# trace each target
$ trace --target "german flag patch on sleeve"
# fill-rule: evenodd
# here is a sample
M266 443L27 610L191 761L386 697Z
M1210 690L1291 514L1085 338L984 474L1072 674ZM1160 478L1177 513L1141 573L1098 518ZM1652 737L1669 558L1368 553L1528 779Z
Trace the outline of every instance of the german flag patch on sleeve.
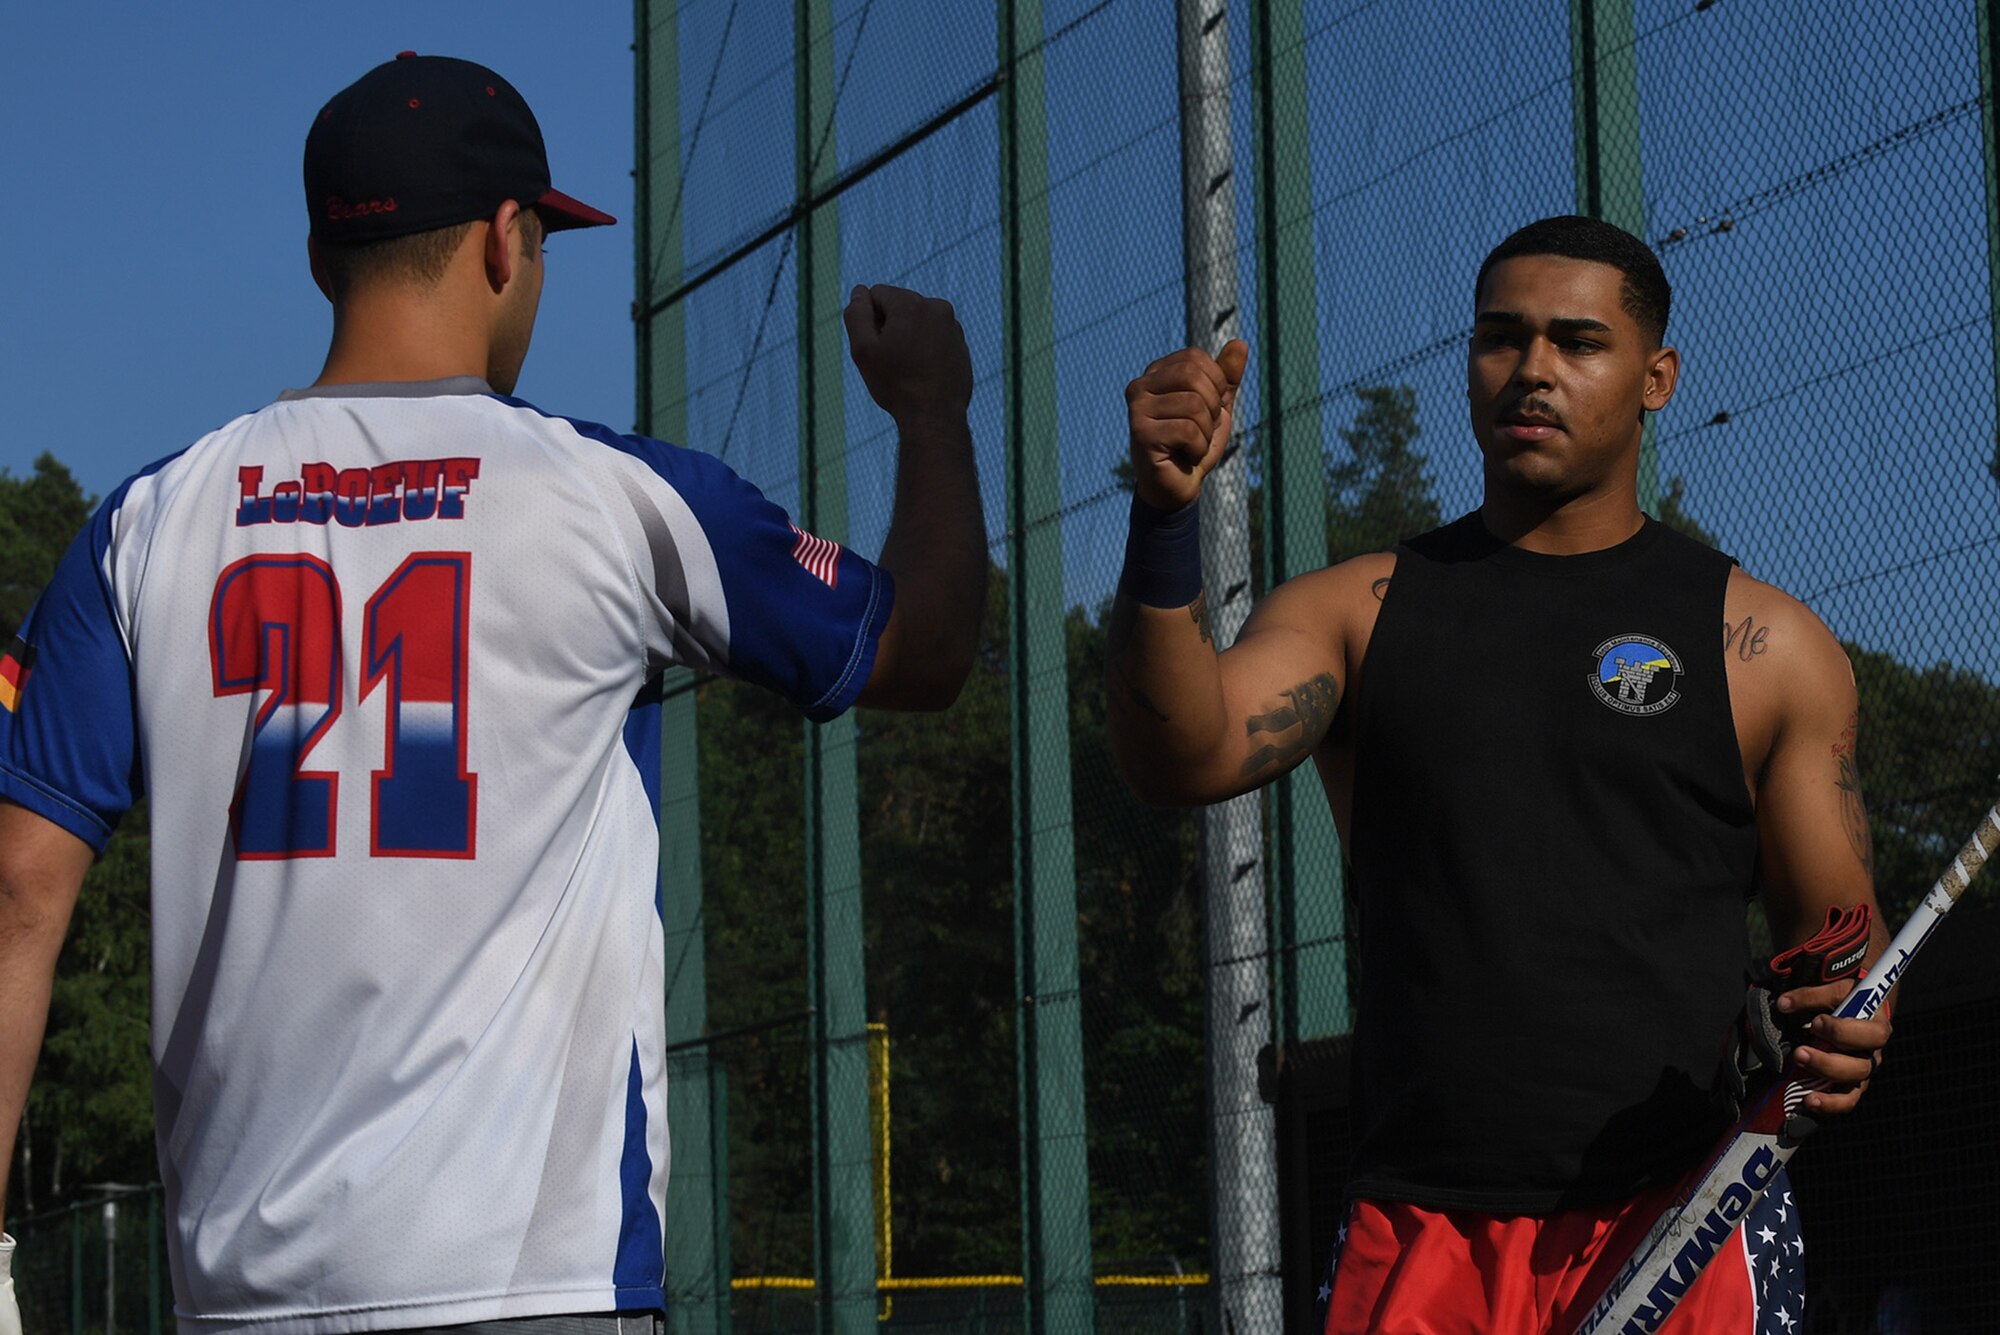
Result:
M15 636L4 655L0 655L0 706L11 712L17 711L35 659L35 649L19 636Z

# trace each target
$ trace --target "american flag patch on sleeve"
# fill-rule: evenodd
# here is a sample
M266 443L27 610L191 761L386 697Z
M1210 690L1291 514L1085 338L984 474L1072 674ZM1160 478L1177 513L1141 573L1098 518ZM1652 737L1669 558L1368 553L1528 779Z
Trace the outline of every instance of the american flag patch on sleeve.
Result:
M16 636L0 659L0 706L11 712L16 712L35 658L35 650L23 638Z
M838 570L838 559L842 550L839 544L801 530L794 523L791 527L796 538L791 553L792 558L811 575L830 588L837 588Z

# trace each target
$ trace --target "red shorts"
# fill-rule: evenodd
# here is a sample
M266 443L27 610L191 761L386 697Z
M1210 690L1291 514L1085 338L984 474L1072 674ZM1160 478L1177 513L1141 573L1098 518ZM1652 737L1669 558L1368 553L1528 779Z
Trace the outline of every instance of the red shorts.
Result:
M1498 1216L1462 1210L1435 1212L1399 1202L1352 1201L1326 1279L1320 1284L1318 1332L1335 1335L1568 1335L1605 1283L1607 1269L1621 1262L1673 1197L1677 1184L1665 1185L1623 1204L1544 1215ZM1787 1178L1781 1173L1660 1329L1660 1335L1754 1335L1762 1313L1768 1330L1795 1330L1803 1311L1803 1244Z

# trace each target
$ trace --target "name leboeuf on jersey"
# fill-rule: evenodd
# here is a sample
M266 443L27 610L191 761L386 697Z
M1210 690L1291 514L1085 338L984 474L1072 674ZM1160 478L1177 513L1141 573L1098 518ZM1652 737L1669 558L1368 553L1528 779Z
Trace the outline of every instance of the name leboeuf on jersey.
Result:
M1596 665L1588 679L1590 689L1602 703L1618 712L1639 717L1657 715L1672 707L1679 699L1678 683L1684 669L1678 654L1660 640L1645 635L1627 634L1608 638L1593 651Z
M451 457L434 459L403 460L367 467L343 468L322 461L304 464L298 478L278 481L266 494L263 466L242 466L238 471L240 494L235 514L236 526L305 523L324 525L331 521L346 527L371 526L408 521L463 518L471 483L479 477L480 461L477 457Z

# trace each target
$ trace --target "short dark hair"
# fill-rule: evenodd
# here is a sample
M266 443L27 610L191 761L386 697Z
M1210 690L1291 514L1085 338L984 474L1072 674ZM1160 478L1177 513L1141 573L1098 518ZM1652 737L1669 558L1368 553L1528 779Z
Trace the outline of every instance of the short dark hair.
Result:
M433 286L442 279L451 259L474 224L467 222L383 239L345 242L317 241L317 248L334 301L342 300L359 286L380 281L397 281L424 287ZM519 215L525 247L531 256L538 252L545 230L541 219L534 209L526 208Z
M1561 215L1540 220L1515 231L1490 252L1480 268L1475 285L1475 303L1491 268L1501 261L1515 257L1547 255L1606 264L1619 270L1624 277L1621 306L1656 343L1663 341L1670 314L1671 289L1656 255L1643 241L1620 228L1597 219L1575 215Z

